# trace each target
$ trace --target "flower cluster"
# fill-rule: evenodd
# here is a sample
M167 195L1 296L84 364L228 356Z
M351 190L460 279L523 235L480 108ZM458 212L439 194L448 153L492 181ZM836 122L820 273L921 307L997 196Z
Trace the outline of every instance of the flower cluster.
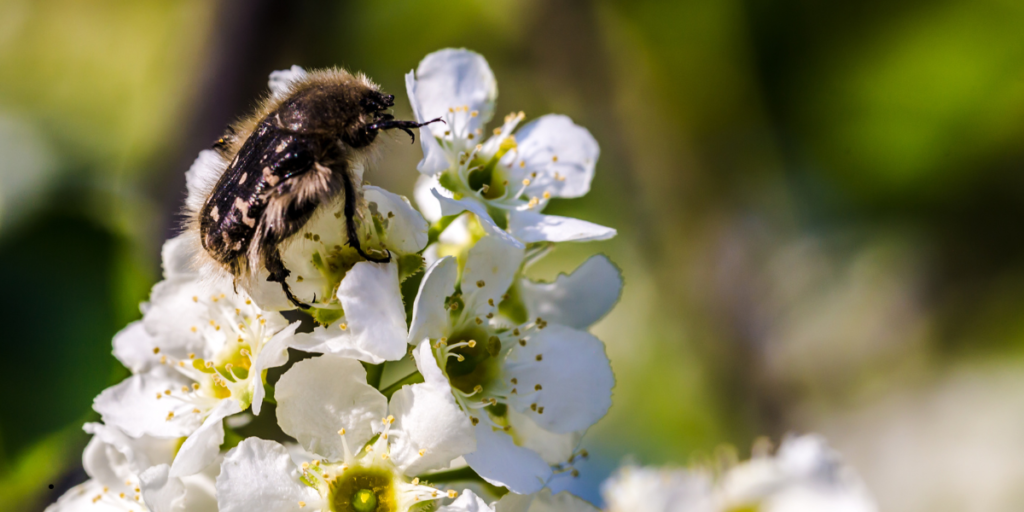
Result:
M280 248L291 291L311 308L296 311L277 285L258 278L237 285L224 270L199 263L196 235L188 232L166 242L162 254L164 277L141 308L143 316L114 337L114 353L132 375L100 394L93 403L103 422L85 425L94 436L83 457L91 480L71 490L48 510L220 511L491 511L495 508L476 493L503 496L501 508L527 510L558 503L585 504L576 498L543 490L556 474L573 472L585 431L609 411L614 379L603 343L586 330L617 303L623 282L617 267L600 255L552 282L531 281L523 272L556 242L606 239L615 231L582 221L538 213L551 197L579 197L588 191L599 149L589 133L563 116L545 116L512 133L523 114L510 115L486 142L479 137L494 108L496 83L484 58L466 50L445 50L430 55L406 79L416 116L442 116L448 124L421 130L424 153L417 211L407 199L376 186L361 186L357 217L359 242L364 251L391 255L385 263L367 260L348 243L342 202L321 205L320 212ZM187 208L196 209L230 164L218 150L203 151L187 173ZM271 94L280 94L307 72L297 67L271 74Z
M588 453L580 446L586 431L608 412L615 381L603 342L587 331L618 302L623 283L619 269L600 254L551 282L532 281L524 271L559 242L601 240L615 236L615 230L581 220L540 213L552 198L578 198L588 192L600 149L590 133L564 116L546 115L519 127L525 114L513 112L485 138L497 94L496 81L484 58L467 50L443 50L427 56L405 80L416 120L443 119L420 130L423 153L415 196L418 209L402 196L364 184L359 193L356 235L364 253L349 244L342 200L320 206L319 212L280 248L291 292L310 308L298 311L267 274L237 285L223 269L200 263L197 235L187 232L165 243L162 254L164 277L141 308L142 316L113 339L114 354L132 374L95 398L94 408L103 421L84 426L93 436L82 458L90 480L69 491L47 510L53 512L104 511L443 512L593 512L594 506L565 492L554 495L547 486L557 474L578 474L573 464ZM839 510L872 511L863 490L816 437L787 440L776 457L759 458L730 470L717 485L701 473L626 468L604 487L611 511ZM187 173L187 208L196 211L229 165L221 152L204 150ZM307 72L296 67L270 75L271 95L283 94ZM365 259L366 252L391 255L376 262Z

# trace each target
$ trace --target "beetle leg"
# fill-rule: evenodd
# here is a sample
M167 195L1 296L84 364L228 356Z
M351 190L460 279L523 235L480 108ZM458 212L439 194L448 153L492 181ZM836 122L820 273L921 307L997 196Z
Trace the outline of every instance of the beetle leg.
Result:
M269 273L267 281L279 283L288 300L296 306L302 309L309 309L310 305L301 302L291 291L286 279L291 273L284 265L280 255L279 249L275 248L267 257L265 265Z
M367 126L366 130L378 130L399 129L411 136L413 142L415 142L415 136L411 129L412 128L417 128L436 122L444 122L440 117L426 122L420 123L413 121L409 121L388 119L377 122Z

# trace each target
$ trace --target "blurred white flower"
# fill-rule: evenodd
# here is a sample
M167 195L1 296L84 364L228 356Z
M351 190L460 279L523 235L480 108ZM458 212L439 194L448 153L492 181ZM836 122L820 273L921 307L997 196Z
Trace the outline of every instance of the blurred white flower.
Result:
M297 470L284 446L272 441L247 439L227 454L217 486L221 512L260 510L320 510L337 512L377 510L406 511L417 503L457 496L455 491L446 492L419 483L415 475L427 470L446 467L458 456L473 449L470 423L460 414L453 400L437 400L435 395L419 392L429 384L408 385L394 394L389 407L386 397L366 383L366 375L360 363L352 359L328 354L295 364L278 382L278 419L283 431L296 438L304 449L319 458ZM452 512L477 510L471 493L446 508Z
M417 121L423 122L440 117L445 123L433 123L421 129L421 143L424 155L418 167L422 174L415 195L425 215L432 221L467 210L475 215L491 235L512 237L520 243L604 240L614 236L616 230L581 220L539 213L551 198L574 198L584 196L589 190L599 152L599 146L589 132L562 115L547 115L532 121L513 133L525 116L522 112L506 116L503 125L484 141L484 127L493 115L497 91L496 80L485 59L478 54L464 49L446 49L427 55L415 71L406 75L407 92Z
M126 511L179 512L217 511L213 486L219 464L212 464L199 474L178 478L169 476L169 466L177 446L177 440L149 437L131 438L114 427L90 422L83 428L93 436L83 453L83 466L90 479L66 492L58 501L47 508L46 512L122 512Z
M571 460L584 431L607 413L615 380L601 341L587 332L537 318L514 327L501 327L497 307L516 278L524 252L502 239L488 236L480 240L468 253L461 277L461 294L455 295L459 266L451 256L440 259L427 270L415 302L410 335L417 367L431 387L425 391L453 397L474 426L477 449L464 457L471 467L486 480L519 493L532 493L541 489L552 474L551 466ZM575 302L566 295L589 290L588 286L564 287L566 278L548 290L535 290L533 305L543 302L550 313L585 329L587 319L601 318L605 311L589 311L584 300ZM607 280L590 283L596 289L613 289L616 297L621 283L617 273ZM597 301L589 304L609 308L613 302ZM558 307L562 300L578 307ZM543 301L539 298L561 296L559 300Z
M259 414L264 396L264 370L287 363L287 348L299 323L289 324L279 313L262 311L247 297L232 290L204 285L197 278L177 266L184 246L179 239L168 241L164 251L166 279L154 286L149 303L144 306L144 319L130 325L115 338L115 355L136 374L101 393L94 401L94 408L108 425L116 426L132 437L147 435L164 438L188 437L178 452L171 469L173 477L194 474L208 465L216 456L224 437L222 419L252 407L253 414Z
M839 512L874 512L877 507L858 475L848 466L843 463L840 455L829 447L824 439L817 435L789 436L782 443L774 457L764 456L754 458L729 470L723 478L721 484L722 499L727 506L735 508L756 506L758 510L769 512L809 512L825 510Z
M714 512L720 510L713 493L712 482L709 476L699 472L680 469L625 466L601 485L608 512L627 512L640 509L652 512Z
M697 470L650 468L626 466L602 484L602 492L610 512L623 512L641 509L653 512L721 512L756 510L762 512L875 512L877 507L859 478L818 435L786 437L775 456L761 455L728 469L716 479L708 472Z
M588 502L565 491L553 495L550 489L546 488L536 493L527 495L521 494L509 493L502 497L494 506L495 512L598 512L597 508Z

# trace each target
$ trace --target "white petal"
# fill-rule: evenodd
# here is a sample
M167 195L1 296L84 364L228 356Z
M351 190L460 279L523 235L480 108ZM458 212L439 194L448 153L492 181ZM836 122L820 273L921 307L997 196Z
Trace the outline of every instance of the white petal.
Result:
M539 426L526 414L518 412L513 408L509 408L507 412L508 423L512 427L510 433L518 446L528 448L539 454L547 463L552 465L567 462L577 449L585 431L581 431L565 433L553 433Z
M529 318L541 317L546 321L580 329L586 329L604 316L619 300L623 284L621 271L603 255L595 255L590 258L569 275L561 274L551 283L544 283L525 280L521 281L519 291L528 313Z
M221 468L221 473L216 480L217 498L220 512L245 512L262 511L285 512L303 512L319 510L322 505L317 492L299 481L298 472L286 449L276 442L249 437L227 453ZM300 502L305 502L307 508L300 506Z
M527 123L516 133L517 151L508 153L509 158L502 162L508 167L520 170L532 178L525 194L530 197L542 196L547 191L552 197L573 198L583 196L589 191L599 153L598 144L588 130L575 124L567 116L550 114ZM521 168L519 162L526 162Z
M546 242L567 242L571 241L580 242L606 240L616 236L616 230L578 219L551 215L545 215L530 211L511 211L509 215L509 230L515 238L524 243Z
M407 348L407 338L405 310L402 300L396 260L386 264L365 262L359 262L346 274L339 287L337 295L345 312L344 318L328 327L316 327L313 332L296 334L289 346L305 351L335 354L375 364L388 360L398 360L405 356Z
M441 388L447 387L450 393L451 388L448 379L439 367L429 344L420 344L413 352L413 356L418 370L424 378L425 382Z
M411 254L420 252L427 244L429 227L423 216L412 207L407 198L387 191L375 186L364 186L364 198L367 204L376 203L376 209L389 221L385 241L387 248L402 253Z
M491 119L498 90L496 80L485 59L477 53L463 49L445 49L430 54L421 61L411 82L407 78L407 88L411 97L416 99L418 113L424 121L452 114L449 110L464 109L466 114L458 117L459 125L453 126L437 123L430 125L431 132L438 138L444 138L446 131L473 133ZM474 111L478 114L474 116L469 115Z
M136 321L131 323L114 336L113 343L113 353L120 362L134 374L144 372L160 364L160 357L152 351L156 346L154 338L148 334L142 321Z
M162 267L165 279L185 279L194 278L199 275L195 270L192 263L193 254L190 246L191 242L185 234L183 234L167 240L162 247L161 254Z
M455 258L448 256L437 261L426 270L414 303L413 313L408 340L409 344L417 345L424 340L431 339L438 339L446 335L449 321L449 313L445 306L445 298L454 294L458 270L458 265Z
M487 211L486 207L475 201L468 199L457 200L441 194L436 189L432 189L432 193L439 203L441 208L442 216L457 215L464 211L468 211L476 215L480 224L487 233L489 235L501 238L510 244L522 248L523 244L506 231L498 227Z
M307 450L333 461L342 460L345 454L340 429L345 428L345 439L353 452L358 449L373 436L371 426L387 414L387 399L366 382L366 372L357 360L330 354L325 355L297 363L282 376L276 385L277 414L278 422L283 431L295 438Z
M431 223L437 222L442 217L441 208L438 202L431 192L432 189L436 189L444 195L451 196L451 192L441 186L436 176L430 176L420 175L414 186L413 196L419 210L425 219Z
M440 145L433 130L437 123L418 128L420 136L419 138L424 158L417 164L417 170L424 176L433 176L448 168L450 164L447 153ZM405 75L407 92L415 118L420 122L426 121L419 102L416 98L416 92L417 84L414 71Z
M145 435L160 437L183 437L188 435L201 425L202 418L191 412L193 406L184 402L164 397L158 400L156 396L167 390L175 391L186 385L190 385L193 381L164 366L160 366L147 373L131 376L120 383L103 391L94 401L93 408L99 413L106 424L120 428L129 436L138 437ZM167 420L169 411L174 413L172 420Z
M249 374L253 384L252 405L253 414L259 415L265 394L262 378L262 372L267 369L284 365L288 360L288 348L293 340L296 330L302 322L295 322L273 336L262 348L251 368Z
M501 298L508 290L524 258L524 252L522 248L512 244L502 238L488 236L481 239L469 250L462 275L462 290L467 309L481 315L494 310L496 305L501 302Z
M340 286L337 295L345 311L349 334L353 339L354 345L375 356L375 360L367 361L375 364L388 360L398 360L405 356L407 332L405 310L401 297L397 261L386 264L367 262L359 262L347 273Z
M414 475L430 470L448 467L452 460L476 449L473 427L468 418L455 401L447 381L442 378L440 383L434 374L431 379L423 383L404 387L392 395L388 412L397 418L391 430L395 433L391 446L391 459L405 474ZM417 364L424 357L433 359L429 344L424 343L416 351Z
M218 151L210 149L201 151L186 174L186 181L187 195L185 203L185 210L197 213L204 205L208 192L214 188L217 182L228 167L228 163Z
M171 463L178 446L178 439L163 439L146 436L131 438L118 428L100 423L88 423L83 426L84 431L93 435L83 454L83 466L89 476L111 488L123 488L125 480L133 477L154 464Z
M450 504L437 509L437 512L494 512L494 509L490 506L478 496L470 490L465 490L459 497Z
M522 393L510 396L510 405L525 413L544 429L557 433L567 433L586 429L606 414L611 404L611 391L614 384L614 377L602 342L591 334L556 324L550 324L545 328L530 335L525 346L515 345L505 363L514 369L507 371L507 378L517 378L520 389L533 391L537 384L543 388L530 394ZM543 413L534 412L530 406L534 403L543 408Z
M113 446L94 436L85 447L82 456L83 467L88 475L105 486L113 488L115 492L125 492L129 490L125 484L126 479L134 477L137 473L131 468L127 458Z
M286 70L278 70L271 72L269 76L268 85L272 95L275 100L283 100L291 93L291 89L294 82L304 79L308 74L302 67L295 65Z
M523 494L538 492L552 475L551 467L537 454L529 449L517 446L509 435L500 431L494 431L490 425L483 423L476 426L477 451L464 456L466 460L479 475L492 484L507 487L513 492Z
M211 464L218 454L220 445L223 443L224 437L223 419L242 410L237 400L229 398L223 400L211 412L200 427L188 437L179 450L171 467L171 475L175 477L181 477L198 473Z
M141 493L148 509L152 512L177 512L185 510L185 487L180 478L170 476L170 466L163 464L148 469L140 475L141 486Z
M104 491L104 485L96 480L89 480L70 489L55 502L47 507L44 512L123 512L135 502L130 499L121 499L116 494ZM103 495L103 499L93 502L94 498L99 495Z

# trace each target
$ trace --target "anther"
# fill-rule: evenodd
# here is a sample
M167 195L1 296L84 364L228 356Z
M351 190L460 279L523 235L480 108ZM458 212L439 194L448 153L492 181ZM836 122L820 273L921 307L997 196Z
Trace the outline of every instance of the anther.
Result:
M542 385L540 384L536 384L535 386L535 390L538 391L542 390Z
M470 415L470 419L473 426L475 426L479 423L479 419L475 417L471 416Z
M544 407L539 407L537 411L539 415L540 414L543 414L544 410Z
M542 354L537 354L536 359L538 361L542 361L543 357Z
M298 504L300 508L304 508L306 505L306 503L305 502L300 500L299 502L298 500Z
M192 298L193 302L196 302L197 303L199 299L198 298L197 296L193 296Z
M530 405L530 409L536 411L537 409L537 404L535 403L533 403Z
M174 413L173 411L169 411L165 421L169 421L174 418Z
M413 478L413 480L411 482L412 485L418 485L419 483L419 478L417 477L415 478Z
M475 318L475 322L479 325L483 323L483 320L481 318L477 317Z
M454 490L449 490L448 493L448 497L451 498L455 498L458 496L458 492Z
M493 307L494 305L494 300L491 298L489 298L487 302L488 302L488 305Z
M346 434L346 430L347 429L343 428L338 431L338 434L343 436L344 435Z
M197 408L195 408L191 411L196 414L200 414L201 412L201 410Z
M553 162L557 162L558 161L558 157L559 156L555 155L551 157Z
M160 352L160 348L159 347L155 347L152 349L154 354L158 354Z
M510 382L514 385L517 385L518 383L518 382L517 378L512 378Z
M485 281L483 280L478 280L476 283L477 286L481 288L485 286Z
M426 452L426 449L420 449L418 452L419 456L423 457Z
M494 316L495 315L491 312L490 312L485 315L487 317L485 318L492 319Z
M519 336L520 334L520 332L518 328L515 328L513 331L513 335L515 336Z
M523 179L522 182L523 185L526 186L530 185L531 182L530 179Z
M348 329L347 323L340 323L339 326L340 330L344 331Z
M476 342L475 340L469 340L467 343L468 347L473 348L475 347L477 343Z
M520 338L519 343L521 346L525 346L526 344L526 339L521 339Z

